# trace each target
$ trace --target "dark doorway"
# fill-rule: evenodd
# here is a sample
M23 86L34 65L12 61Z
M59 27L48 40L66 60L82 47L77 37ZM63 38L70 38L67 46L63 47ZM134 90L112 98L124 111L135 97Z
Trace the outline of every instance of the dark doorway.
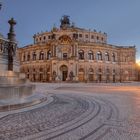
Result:
M62 71L62 81L66 81L67 77L67 71Z
M98 82L101 82L102 80L102 75L100 73L98 76Z
M114 74L113 77L113 81L115 84L116 79Z
M60 68L60 69L62 73L62 81L66 81L67 79L68 71L68 67L66 65L62 65Z

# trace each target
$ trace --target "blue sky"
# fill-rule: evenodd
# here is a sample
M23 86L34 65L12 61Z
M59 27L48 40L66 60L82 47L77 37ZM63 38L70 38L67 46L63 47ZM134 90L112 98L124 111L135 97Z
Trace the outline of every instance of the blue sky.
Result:
M95 29L98 31L106 32L108 35L108 44L127 46L131 46L136 45L137 51L137 59L140 59L140 16L139 18L140 10L140 0L0 0L2 2L3 6L0 12L0 32L6 37L8 32L9 26L7 22L11 17L15 18L17 22L16 29L16 37L19 43L19 47L33 43L33 39L32 37L35 33L43 31L50 31L54 24L59 27L60 22L60 18L64 15L69 15L72 22L74 22L77 26L88 29Z

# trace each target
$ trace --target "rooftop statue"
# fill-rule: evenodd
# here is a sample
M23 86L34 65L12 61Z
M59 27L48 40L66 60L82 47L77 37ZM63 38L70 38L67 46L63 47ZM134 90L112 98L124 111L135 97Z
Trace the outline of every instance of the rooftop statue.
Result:
M60 26L61 28L65 28L70 27L70 23L69 16L65 15L61 18L60 22L61 20L61 25Z

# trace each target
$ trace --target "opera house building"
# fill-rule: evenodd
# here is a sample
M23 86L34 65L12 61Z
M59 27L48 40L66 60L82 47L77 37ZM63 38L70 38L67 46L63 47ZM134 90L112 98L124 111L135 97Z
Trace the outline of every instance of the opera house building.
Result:
M63 16L60 21L60 27L53 27L50 31L38 33L33 36L34 42L33 44L29 45L23 47L18 49L20 60L21 65L20 70L25 73L27 78L34 82L57 82L63 81L68 82L66 81L73 82L122 82L133 81L137 80L136 71L136 50L135 46L121 46L111 45L107 43L107 34L105 33L80 28L76 26L70 22L69 16Z

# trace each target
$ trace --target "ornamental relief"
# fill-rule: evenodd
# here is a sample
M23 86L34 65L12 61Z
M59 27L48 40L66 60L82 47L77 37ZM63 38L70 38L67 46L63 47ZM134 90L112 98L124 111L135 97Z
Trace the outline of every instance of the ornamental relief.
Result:
M70 53L71 51L71 46L58 46L56 50L58 53L63 52L65 52Z
M69 47L65 47L67 46L61 48L62 53L63 52L68 52L69 54L70 50Z
M69 44L72 42L71 38L69 36L65 35L61 36L59 39L59 43L64 45Z

